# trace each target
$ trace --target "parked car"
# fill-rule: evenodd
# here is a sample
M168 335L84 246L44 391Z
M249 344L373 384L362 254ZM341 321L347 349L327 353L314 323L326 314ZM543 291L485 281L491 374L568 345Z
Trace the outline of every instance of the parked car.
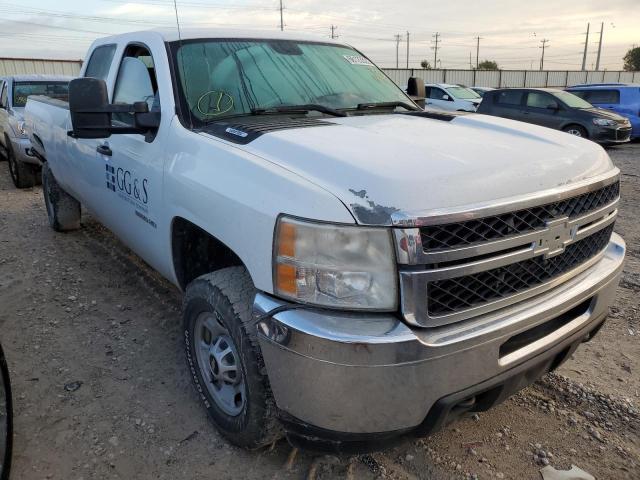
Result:
M29 95L46 94L51 97L66 101L67 97L68 81L73 77L68 77L44 75L21 75L19 76L11 76L0 79L0 155L8 160L10 174L14 185L18 188L25 188L34 186L39 181L40 175L41 163L38 158L30 154L30 142L24 129L23 112Z
M24 108L30 95L41 95L45 94L52 98L67 101L68 84L71 77L47 75L16 75L0 79L0 155L9 162L9 172L14 185L18 188L32 187L40 181L40 171L42 164L40 160L31 154L31 144L24 128Z
M182 29L131 33L95 40L78 77L70 83L68 105L42 96L29 97L25 123L37 155L43 160L43 193L50 224L58 232L79 228L84 206L149 264L184 292L182 334L187 362L199 398L220 432L236 445L252 448L273 442L283 429L293 445L349 450L380 448L386 440L410 431L425 436L466 412L486 410L564 362L582 342L591 338L604 322L622 270L626 244L613 230L619 199L619 172L601 146L548 129L492 117L423 111L372 63L352 47L324 38L274 32Z
M470 87L471 89L472 90L482 97L484 97L484 95L486 92L494 90L494 88L488 87L483 87L473 86L475 87Z
M608 110L597 108L573 94L562 90L552 89L530 88L528 89L497 89L486 93L477 113L497 116L539 125L559 130L603 144L622 143L630 141L631 125L628 119Z
M610 83L612 84L575 85L566 90L570 92L597 107L611 110L629 119L632 126L631 138L636 139L640 138L640 84Z
M466 87L448 84L425 84L426 93L426 107L430 108L449 111L460 111L475 112L482 99L479 94Z

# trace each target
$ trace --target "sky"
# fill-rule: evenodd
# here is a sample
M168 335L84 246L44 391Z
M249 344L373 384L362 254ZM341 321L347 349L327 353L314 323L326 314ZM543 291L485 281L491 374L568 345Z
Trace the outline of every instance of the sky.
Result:
M546 39L545 69L575 70L581 67L587 23L591 24L588 46L587 69L595 67L600 28L604 25L600 68L610 70L622 69L622 56L634 44L640 46L640 0L581 0L572 2L553 0L457 0L283 0L284 27L286 31L312 33L328 39L333 24L338 39L359 49L381 67L396 67L396 45L400 68L407 65L407 32L409 32L409 66L417 69L424 58L434 64L435 35L438 34L438 68L464 69L476 63L476 37L480 37L479 60L494 60L504 69L539 69L542 40ZM0 1L0 57L82 59L93 39L110 34L161 27L176 27L176 14L172 0L47 0ZM177 0L178 14L182 27L226 27L280 29L280 0ZM397 45L396 34L402 39Z

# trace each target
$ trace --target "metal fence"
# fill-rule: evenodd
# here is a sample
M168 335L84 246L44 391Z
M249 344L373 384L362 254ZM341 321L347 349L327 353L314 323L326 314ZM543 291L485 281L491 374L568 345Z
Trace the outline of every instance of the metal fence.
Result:
M0 58L0 76L4 76L26 74L47 74L62 75L77 76L83 61L77 60L30 59L24 58Z
M475 70L452 70L444 69L436 70L383 68L384 72L395 82L400 86L405 87L410 76L422 77L426 83L444 83L497 88L504 87L565 87L585 83L640 83L640 72L614 71L557 71L551 70L547 71L533 70L499 70L495 71Z

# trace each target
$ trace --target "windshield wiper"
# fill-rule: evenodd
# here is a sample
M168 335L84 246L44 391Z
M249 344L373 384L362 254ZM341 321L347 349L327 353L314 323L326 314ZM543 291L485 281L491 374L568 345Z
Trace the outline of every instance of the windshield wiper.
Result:
M310 111L315 111L338 117L345 117L346 113L318 104L304 104L300 105L288 105L266 108L255 108L251 110L251 113L255 115L287 113L307 113Z
M356 110L365 110L379 108L390 108L401 107L407 110L414 111L422 111L419 107L409 104L405 102L397 101L392 101L388 102L381 102L361 103L357 105Z

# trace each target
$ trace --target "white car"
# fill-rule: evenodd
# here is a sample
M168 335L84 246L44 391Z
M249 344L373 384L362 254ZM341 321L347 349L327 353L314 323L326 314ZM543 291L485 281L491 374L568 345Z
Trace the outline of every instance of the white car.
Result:
M469 88L450 84L425 84L426 108L450 111L460 111L475 112L482 99L480 95Z
M234 444L250 448L270 444L284 431L293 444L333 451L376 447L404 432L427 435L466 411L484 411L568 359L580 343L591 338L605 320L623 268L625 243L613 230L619 198L619 172L600 145L552 129L490 116L424 112L368 59L349 46L323 38L276 32L204 30L127 33L94 41L78 78L69 83L69 103L42 96L29 96L24 118L34 154L43 160L43 193L51 226L60 232L80 228L81 208L86 208L149 264L185 292L181 335L188 365L198 397L220 431Z

